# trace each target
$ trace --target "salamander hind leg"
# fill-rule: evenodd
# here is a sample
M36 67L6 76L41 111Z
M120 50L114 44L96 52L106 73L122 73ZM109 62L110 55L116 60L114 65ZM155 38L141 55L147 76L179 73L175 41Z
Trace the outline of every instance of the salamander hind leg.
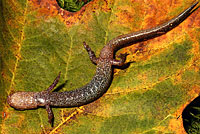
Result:
M121 59L119 60L114 59L111 61L112 65L121 66L123 66L125 63L127 55L130 55L127 53L123 53L125 54L120 54L118 57Z
M87 51L89 55L91 61L95 64L97 64L97 61L98 59L95 54L91 49L86 43L87 42L83 42L84 47Z

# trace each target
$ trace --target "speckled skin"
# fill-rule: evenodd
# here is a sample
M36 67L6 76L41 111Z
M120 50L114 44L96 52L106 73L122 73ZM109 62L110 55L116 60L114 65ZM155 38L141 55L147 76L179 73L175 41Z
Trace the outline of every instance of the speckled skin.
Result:
M82 87L71 91L63 92L51 92L50 91L48 100L50 105L52 106L67 107L71 107L80 106L86 104L95 100L104 94L108 88L109 87L112 75L111 76L112 72L111 66L112 66L109 60L99 60L97 66L96 74L93 78L89 83ZM43 98L43 94L41 94L41 95L36 98ZM105 63L106 61L106 65Z
M124 63L128 54L122 54L119 56L120 60L114 59L114 53L119 49L140 41L146 40L152 38L159 36L169 31L175 27L187 18L187 17L200 7L194 8L198 3L198 1L191 6L183 12L176 17L169 21L165 23L154 28L132 33L119 36L108 42L108 43L101 51L99 58L96 57L94 53L88 45L84 41L84 46L88 53L90 58L93 63L97 64L96 74L90 82L84 86L80 88L71 91L61 92L50 92L57 84L60 77L60 73L56 78L53 83L47 90L40 92L19 92L9 95L7 99L8 104L16 109L22 110L27 109L36 108L39 106L45 106L48 113L49 122L52 123L53 113L50 106L67 107L74 107L84 105L89 103L99 98L106 92L110 85L112 77L112 65L120 66L124 65Z

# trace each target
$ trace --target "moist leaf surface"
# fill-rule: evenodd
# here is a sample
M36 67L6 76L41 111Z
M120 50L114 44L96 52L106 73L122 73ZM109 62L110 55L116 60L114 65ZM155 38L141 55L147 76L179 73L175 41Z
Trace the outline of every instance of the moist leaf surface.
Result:
M199 73L200 62L199 58L200 34L200 18L199 9L195 12L177 27L165 35L121 49L117 54L126 52L130 54L127 58L127 62L132 62L128 68L124 69L114 69L114 75L112 83L107 92L99 99L87 105L77 108L53 108L55 119L53 128L50 127L45 109L41 108L33 110L19 111L12 108L6 103L6 98L11 92L24 91L43 91L51 84L61 70L61 77L56 90L63 91L68 91L82 86L90 81L95 73L96 66L92 64L86 51L82 45L84 40L93 49L97 56L105 44L110 40L119 35L150 28L167 21L177 15L185 9L190 6L193 1L186 1L182 0L174 1L167 0L163 1L150 1L112 0L104 1L98 0L92 1L84 6L79 12L70 13L60 8L55 0L34 0L30 1L22 0L2 0L0 13L0 69L1 73L0 82L1 104L0 109L2 113L2 118L0 118L1 128L1 133L9 134L16 133L49 133L53 134L60 133L66 133L75 134L84 133L88 134L99 133L117 134L142 133L146 134L163 133L172 133L181 134L185 133L182 123L182 118L178 118L181 114L186 105L198 96L200 90Z

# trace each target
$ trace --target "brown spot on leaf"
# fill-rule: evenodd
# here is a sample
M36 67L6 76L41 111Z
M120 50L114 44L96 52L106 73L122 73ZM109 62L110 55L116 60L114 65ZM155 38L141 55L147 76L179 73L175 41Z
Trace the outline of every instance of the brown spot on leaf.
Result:
M171 129L174 133L179 134L184 134L185 132L182 122L182 120L180 117L177 121L177 119L171 119L169 123L169 129Z
M186 103L179 107L175 113L174 112L172 116L174 117L174 118L170 120L169 125L169 129L173 130L176 134L184 134L185 132L183 125L182 121L183 123L182 117L182 113L185 108L193 99L190 100L190 101Z
M190 91L189 90L188 95L192 97L192 98L195 97L199 96L200 90L200 86L198 85L194 85Z
M4 111L2 111L2 117L3 119L7 117L7 113Z
M44 0L42 1L35 0L31 1L32 6L30 6L34 9L31 9L37 11L37 15L41 17L42 16L46 19L48 19L50 17L54 17L56 16L68 26L71 26L76 23L80 20L82 19L83 15L86 11L87 6L89 6L89 4L87 4L81 8L81 10L77 12L70 12L63 9L59 7L58 2L57 4L56 0Z

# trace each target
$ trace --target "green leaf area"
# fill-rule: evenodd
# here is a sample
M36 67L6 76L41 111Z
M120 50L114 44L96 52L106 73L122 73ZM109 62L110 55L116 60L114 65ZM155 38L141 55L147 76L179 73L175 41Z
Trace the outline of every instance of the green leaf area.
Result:
M81 8L83 6L89 2L90 1L92 0L57 0L58 3L60 7L68 11L73 12L79 11Z
M53 129L48 122L46 110L43 108L21 111L13 109L7 104L6 99L10 93L20 91L32 91L36 92L45 90L53 81L61 70L61 78L55 90L59 92L72 90L82 86L90 81L95 73L96 66L92 64L86 51L83 47L83 40L87 43L98 56L103 46L111 39L119 35L154 26L175 16L189 6L192 1L179 0L179 5L173 4L169 1L163 3L159 1L143 3L143 1L119 0L115 1L111 0L107 1L92 1L86 6L84 10L76 13L70 13L60 8L55 0L34 0L30 1L20 0L1 0L0 5L0 75L0 98L2 116L0 117L1 133L6 134L19 134L24 133L31 134L46 133L95 134L136 134L185 133L184 129L182 125L182 120L178 117L182 112L184 106L196 96L200 90L200 76L199 71L200 63L199 56L200 32L198 22L200 15L197 11L180 25L165 35L145 42L143 42L143 51L138 51L134 54L138 44L120 50L117 54L127 52L131 54L127 57L127 62L131 62L129 67L122 69L114 69L114 74L112 84L106 93L99 99L90 104L76 108L53 108L55 118L54 123ZM164 14L161 19L150 12L154 10L160 14ZM162 5L170 5L173 7L169 8Z

